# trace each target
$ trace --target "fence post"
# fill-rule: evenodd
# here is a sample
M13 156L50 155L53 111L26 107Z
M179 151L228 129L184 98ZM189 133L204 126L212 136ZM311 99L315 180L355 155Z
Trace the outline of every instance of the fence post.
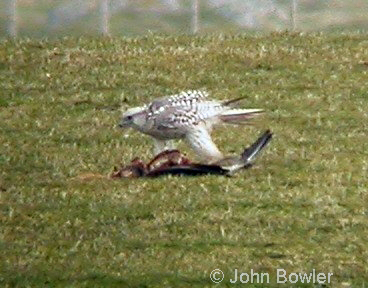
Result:
M109 35L109 1L107 0L100 0L100 29L101 33L105 36Z
M7 15L7 33L10 37L14 37L13 38L17 36L17 26L16 7L16 0L8 0Z
M296 29L296 25L297 9L297 0L291 0L291 7L290 11L291 19L291 27L292 31L295 31Z
M193 34L194 34L198 33L199 29L199 0L193 0L192 7L193 16L192 17L192 30Z

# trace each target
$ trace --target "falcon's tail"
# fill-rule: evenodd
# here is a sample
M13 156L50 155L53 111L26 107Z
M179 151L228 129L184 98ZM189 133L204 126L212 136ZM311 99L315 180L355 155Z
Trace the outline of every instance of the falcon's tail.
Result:
M263 113L263 109L246 109L238 108L239 104L239 102L245 99L245 97L239 97L222 103L222 105L227 107L227 109L221 113L220 117L219 117L222 122L233 124L246 124L251 119Z
M243 124L247 122L249 120L254 118L259 115L263 113L263 109L231 109L221 113L220 118L222 122L233 124Z

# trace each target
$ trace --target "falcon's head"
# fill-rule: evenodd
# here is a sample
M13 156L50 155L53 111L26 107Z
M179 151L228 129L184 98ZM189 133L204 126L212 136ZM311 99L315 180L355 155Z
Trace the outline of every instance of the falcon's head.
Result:
M120 128L137 127L143 126L146 120L146 114L145 107L135 107L127 110L123 113L122 118L119 124L118 125Z

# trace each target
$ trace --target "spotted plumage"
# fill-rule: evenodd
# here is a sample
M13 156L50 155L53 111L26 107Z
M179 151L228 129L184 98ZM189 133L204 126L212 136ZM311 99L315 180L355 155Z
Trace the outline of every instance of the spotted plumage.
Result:
M237 124L245 122L259 113L263 110L257 109L243 109L235 108L240 99L236 99L228 101L208 100L209 95L206 91L194 90L189 90L170 96L159 98L146 105L129 109L124 113L120 126L123 127L131 127L145 134L152 136L155 142L155 154L172 147L167 145L171 139L185 139L187 142L200 157L209 162L221 159L222 154L212 140L210 134L214 125L222 123L230 123Z

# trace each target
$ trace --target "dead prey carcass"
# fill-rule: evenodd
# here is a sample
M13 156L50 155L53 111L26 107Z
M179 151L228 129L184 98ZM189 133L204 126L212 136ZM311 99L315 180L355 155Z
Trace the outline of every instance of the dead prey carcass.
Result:
M167 150L162 152L157 155L147 164L138 158L133 159L129 165L123 165L119 168L115 167L114 170L110 176L112 178L127 178L150 177L156 177L164 175L175 175L196 176L209 174L218 175L225 175L230 176L243 169L250 168L253 164L257 156L269 142L272 138L272 134L270 130L267 130L250 146L244 150L242 154L238 156L228 157L211 164L194 163L190 160L178 150Z

